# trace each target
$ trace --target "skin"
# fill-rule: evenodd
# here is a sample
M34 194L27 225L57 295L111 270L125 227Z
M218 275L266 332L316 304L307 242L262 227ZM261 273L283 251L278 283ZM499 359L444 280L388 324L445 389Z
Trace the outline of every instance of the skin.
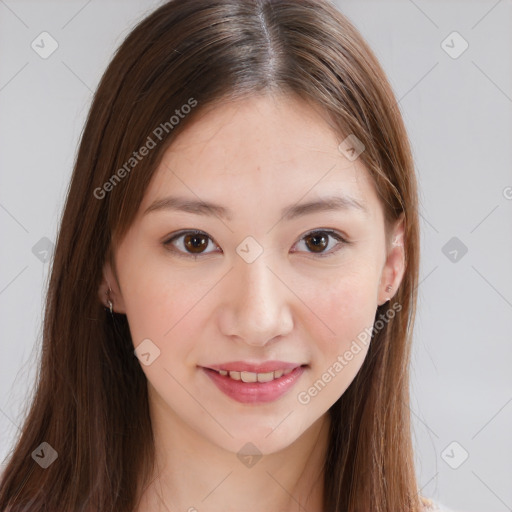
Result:
M404 274L403 219L399 219L386 240L382 206L361 157L351 162L337 149L340 142L318 109L300 99L283 95L264 95L228 102L206 111L183 131L165 153L132 226L115 251L115 270L106 262L99 294L103 304L109 284L115 312L127 314L134 346L149 338L161 353L149 366L141 365L147 379L157 458L153 482L146 490L138 510L284 512L299 510L299 504L310 512L321 511L323 489L321 468L326 452L330 408L349 386L363 363L367 345L307 404L298 403L297 394L311 387L364 330L372 327L377 307L394 294ZM198 367L239 360L254 362L277 360L309 365L294 387L277 401L244 405L223 394ZM280 219L281 208L338 193L348 194L367 206L368 214L355 210L317 212L291 220ZM163 209L143 215L150 204L171 194L215 202L232 210L232 219ZM197 259L189 256L182 237L165 247L172 234L185 229L198 229L208 234L207 244ZM328 246L316 252L310 231L330 228L346 238L348 244L327 237ZM235 250L250 235L263 249L263 253L249 264ZM252 468L243 464L235 454L249 441L264 455Z

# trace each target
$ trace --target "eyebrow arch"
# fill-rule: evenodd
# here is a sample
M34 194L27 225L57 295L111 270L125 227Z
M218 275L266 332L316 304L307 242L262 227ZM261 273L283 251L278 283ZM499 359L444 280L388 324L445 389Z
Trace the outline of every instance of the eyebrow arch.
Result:
M330 196L305 203L298 204L294 204L284 208L281 212L281 219L289 221L302 216L319 212L338 211L347 211L352 210L359 211L367 215L369 214L368 207L351 196L343 195L341 196ZM232 220L232 211L224 207L215 203L199 200L195 200L183 197L175 196L170 196L153 202L145 211L143 215L156 211L169 210L182 211L198 215L214 215L228 220Z

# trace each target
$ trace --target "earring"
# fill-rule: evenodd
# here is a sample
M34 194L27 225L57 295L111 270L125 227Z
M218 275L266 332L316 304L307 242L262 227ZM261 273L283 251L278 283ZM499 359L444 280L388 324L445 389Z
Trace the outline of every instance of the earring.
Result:
M113 304L111 300L109 295L112 290L111 289L109 285L109 288L107 292L106 291L107 299L106 304L107 306L110 310L111 315L113 315Z
M392 289L392 285L388 285L386 288L386 292L388 292L389 293ZM388 297L385 302L385 303L391 300L391 299L392 298Z

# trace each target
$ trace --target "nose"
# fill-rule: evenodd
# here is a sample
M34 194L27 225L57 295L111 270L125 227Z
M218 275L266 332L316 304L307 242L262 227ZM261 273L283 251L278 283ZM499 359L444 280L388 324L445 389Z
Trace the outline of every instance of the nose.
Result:
M274 270L267 266L267 261L262 255L252 263L247 263L241 259L236 262L234 267L230 273L230 278L224 291L225 295L221 313L221 329L223 334L237 339L250 345L263 346L270 342L277 337L289 334L293 328L293 319L290 300L293 294L286 284L284 279Z

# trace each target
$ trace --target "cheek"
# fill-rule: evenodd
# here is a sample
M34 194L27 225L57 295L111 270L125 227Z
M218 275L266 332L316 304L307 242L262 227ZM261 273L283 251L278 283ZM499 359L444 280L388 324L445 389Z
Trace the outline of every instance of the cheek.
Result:
M190 378L190 365L186 364L191 355L195 343L201 330L201 297L206 293L203 286L194 286L186 274L170 270L147 258L144 265L139 264L140 259L127 260L124 269L126 281L123 290L127 317L134 347L141 363L141 367L159 400L169 404L177 401L186 404L189 397L178 384ZM144 360L143 354L150 354Z
M178 382L183 382L193 377L197 360L197 343L204 335L209 316L208 301L204 300L209 290L213 288L217 278L199 280L186 270L169 269L169 266L147 257L144 265L137 264L138 260L133 260L135 264L128 265L123 269L128 277L124 290L126 313L134 346L147 378L158 392L166 396L170 403L174 401L173 396L180 396L181 400L186 402L187 396L182 396ZM146 353L151 352L152 363L146 366L139 353Z
M350 384L360 369L366 356L376 310L374 276L368 271L341 277L338 282L332 282L327 286L304 290L308 298L305 302L314 313L309 315L309 336L314 342L312 359L315 363L312 368L310 385L317 388L311 392L321 395L320 402L330 404L337 400Z
M145 338L154 339L160 346L176 332L182 329L182 325L186 323L189 316L194 316L195 309L205 291L203 286L194 286L189 274L171 269L169 264L163 257L156 258L149 253L145 253L134 251L129 256L119 257L123 264L119 271L126 311L134 344Z
M307 297L306 304L314 314L311 318L315 321L318 327L317 336L312 338L321 340L325 344L326 352L330 352L334 348L342 346L358 335L365 328L372 325L377 306L375 293L376 287L373 275L367 272L360 272L338 278L334 277L327 283L314 287L310 286L303 291L303 297Z

